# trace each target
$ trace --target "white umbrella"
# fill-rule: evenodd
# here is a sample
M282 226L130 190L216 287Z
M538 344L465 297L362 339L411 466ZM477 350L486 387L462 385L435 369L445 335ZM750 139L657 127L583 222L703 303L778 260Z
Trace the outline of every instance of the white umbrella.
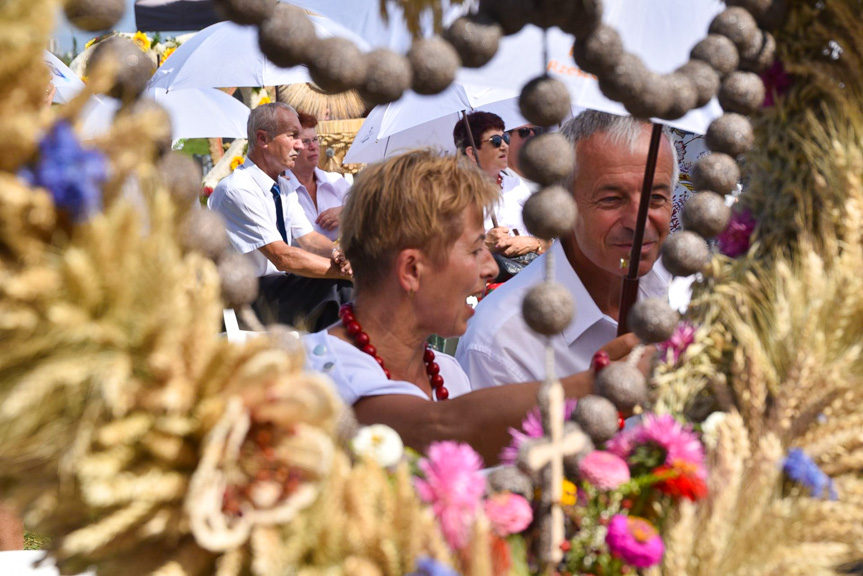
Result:
M449 152L455 151L452 135L454 126L461 118L461 112L484 111L494 113L502 118L507 129L528 123L517 108L518 90L456 83L440 94L431 96L422 96L408 90L398 102L374 108L365 120L344 159L345 163L366 163L378 161L409 149L428 146Z
M53 54L46 50L44 53L44 61L46 65L52 73L52 82L56 89L53 100L54 103L66 104L86 86L83 82L69 67Z
M162 88L151 88L146 92L144 97L152 98L166 109L170 116L172 125L172 139L222 137L245 138L247 134L246 122L251 110L238 100L217 89L211 88L173 90L169 91ZM108 130L114 115L121 105L118 100L106 97L94 97L88 104L82 115L82 135L86 138L92 138Z
M175 50L156 72L149 86L169 89L215 87L248 87L271 86L310 82L308 70L305 66L281 68L269 61L259 48L257 26L243 26L226 21L218 23L201 30ZM314 25L318 37L344 37L350 39L362 51L370 50L368 43L346 28L326 18L312 15L308 17Z
M640 57L650 69L658 73L671 72L686 62L694 45L706 36L709 25L713 18L724 9L724 3L713 0L663 0L659 2L644 0L604 0L603 22L619 31L625 48ZM546 38L540 28L530 25L515 35L503 38L496 56L481 69L460 69L457 78L463 82L491 86L520 87L544 71L565 83L569 89L575 106L623 115L629 114L622 105L605 97L599 89L596 78L580 70L575 63L572 56L574 37L556 28L549 29ZM722 113L718 103L714 99L704 107L690 112L678 120L659 122L691 132L703 134L710 122ZM543 48L547 41L548 57L544 59Z

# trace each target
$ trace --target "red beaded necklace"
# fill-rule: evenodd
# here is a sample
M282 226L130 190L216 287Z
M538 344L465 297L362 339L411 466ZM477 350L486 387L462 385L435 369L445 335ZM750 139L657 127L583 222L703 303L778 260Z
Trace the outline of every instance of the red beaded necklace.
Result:
M347 303L340 307L339 314L342 323L347 333L353 340L356 346L363 352L373 357L383 370L388 380L392 378L390 372L385 366L383 359L378 356L376 348L370 343L370 337L362 329L354 314L353 303ZM446 400L449 396L449 391L444 385L444 380L440 372L440 366L434 361L435 353L427 344L423 358L430 384L436 400Z

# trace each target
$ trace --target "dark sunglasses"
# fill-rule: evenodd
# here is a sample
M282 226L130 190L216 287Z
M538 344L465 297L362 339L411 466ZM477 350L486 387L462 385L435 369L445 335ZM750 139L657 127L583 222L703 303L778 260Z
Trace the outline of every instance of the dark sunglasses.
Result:
M510 135L506 132L502 135L498 135L496 134L491 136L482 142L490 142L494 148L499 148L504 141L508 145L510 142Z
M507 134L510 134L516 131L523 140L527 138L532 134L535 136L542 133L542 128L538 127L521 127L523 128L514 129L507 131Z

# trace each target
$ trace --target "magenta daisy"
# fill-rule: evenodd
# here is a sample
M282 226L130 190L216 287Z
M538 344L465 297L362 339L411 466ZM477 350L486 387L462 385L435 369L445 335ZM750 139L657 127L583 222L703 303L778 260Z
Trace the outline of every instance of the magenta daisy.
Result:
M415 486L418 494L423 501L430 504L440 524L443 535L454 551L460 549L468 544L471 529L480 500L485 490L486 480L480 471L483 466L481 457L468 445L449 441L432 443L429 448L427 457L419 461L418 465L424 476L415 480Z
M516 463L518 455L519 448L524 441L531 438L541 438L544 434L541 422L541 418L538 406L535 406L527 415L522 423L521 430L510 427L508 430L512 438L511 443L502 449L499 455L500 462L504 465L512 465ZM564 406L564 418L568 421L577 403L577 399L566 399Z
M615 515L610 520L606 537L606 542L612 555L637 568L645 568L657 564L662 558L664 551L664 545L661 538L652 524L643 518L620 515Z
M657 345L661 353L661 357L665 358L669 349L672 351L672 363L676 364L682 355L690 345L694 342L696 329L689 321L684 321L678 324L678 325L669 339Z
M628 458L637 446L652 444L661 448L666 452L665 464L671 466L685 464L695 467L698 477L704 478L706 474L704 467L705 454L703 446L689 425L684 426L671 415L663 415L647 414L636 428L620 433L606 443L606 450L624 459Z
M606 491L614 490L624 483L630 481L630 472L627 463L618 456L609 452L596 450L590 453L580 461L578 467L581 478L597 488Z
M729 224L725 230L717 236L717 242L719 250L721 253L731 258L735 258L746 253L750 246L750 239L757 223L755 219L749 211L745 209L740 209L733 213Z

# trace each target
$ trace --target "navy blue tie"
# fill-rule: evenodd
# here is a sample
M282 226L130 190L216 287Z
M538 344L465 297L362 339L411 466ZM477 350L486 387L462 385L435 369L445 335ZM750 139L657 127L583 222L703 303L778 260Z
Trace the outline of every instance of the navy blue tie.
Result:
M287 243L287 235L280 192L278 183L275 183L271 189L275 204L276 210L276 224L279 231L284 242Z

